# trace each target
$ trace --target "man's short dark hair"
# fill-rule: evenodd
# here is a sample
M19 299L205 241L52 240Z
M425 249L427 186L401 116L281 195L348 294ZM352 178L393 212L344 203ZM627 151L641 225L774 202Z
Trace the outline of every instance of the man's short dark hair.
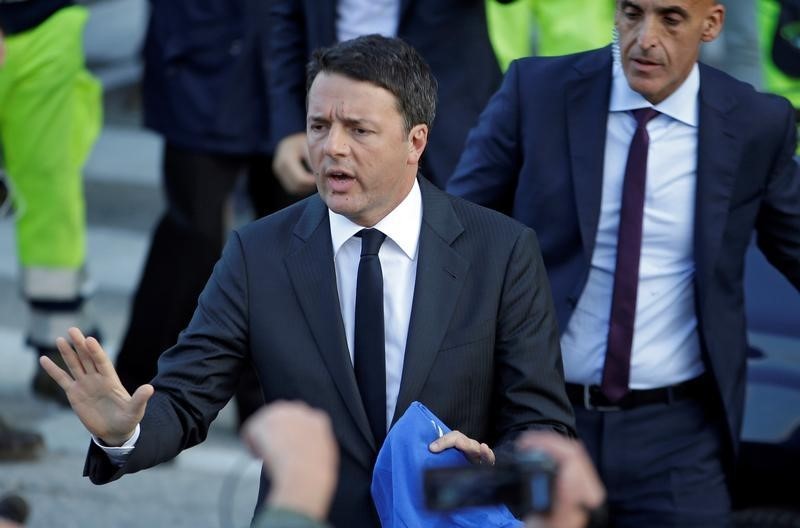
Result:
M378 35L366 35L325 48L315 50L307 67L307 95L316 76L321 72L339 74L354 80L368 82L385 89L392 93L397 99L398 110L403 117L407 134L414 125L424 124L431 128L435 115L437 95L437 83L428 65L414 48L397 38L389 38Z

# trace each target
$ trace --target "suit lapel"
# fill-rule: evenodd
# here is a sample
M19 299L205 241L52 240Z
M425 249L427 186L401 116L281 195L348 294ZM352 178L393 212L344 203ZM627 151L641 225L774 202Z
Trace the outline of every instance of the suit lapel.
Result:
M401 383L392 424L401 416L406 409L418 396L428 376L444 336L449 327L449 323L465 279L469 264L459 253L452 248L452 243L463 233L463 228L454 211L448 197L424 179L420 178L423 203L423 220L420 234L416 280Z
M700 76L698 150L695 215L694 248L699 299L698 306L702 306L705 296L705 288L713 271L726 223L741 150L741 139L738 129L746 125L734 122L729 113L735 105L735 101L719 82L718 76L700 64Z
M606 131L611 82L611 63L612 57L609 47L583 58L576 66L579 76L568 83L566 88L568 136L572 177L576 208L584 250L587 262L591 260L597 232L601 203Z
M340 309L327 210L323 201L317 197L311 197L294 231L294 248L285 258L285 264L297 297L322 357L355 423L371 447L375 449L375 441L370 429L366 413L362 403L348 349Z

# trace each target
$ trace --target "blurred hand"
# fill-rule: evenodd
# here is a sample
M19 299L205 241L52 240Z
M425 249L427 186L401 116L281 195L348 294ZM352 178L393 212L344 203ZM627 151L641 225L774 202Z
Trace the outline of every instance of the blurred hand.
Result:
M479 441L470 438L458 431L451 431L429 445L429 450L434 453L439 453L449 448L454 447L460 451L474 464L484 464L495 465L495 457L494 453L487 444L477 442Z
M278 143L273 159L273 172L287 193L298 196L312 193L316 188L316 181L313 173L308 170L310 165L305 132L288 135Z
M266 504L305 514L317 520L322 520L326 517L337 482L339 455L329 418L324 412L314 409L303 403L282 401L267 405L249 418L242 428L242 438L255 455L263 460L272 484Z
M153 386L146 384L139 387L132 396L123 387L109 358L97 340L91 337L86 338L78 328L70 328L68 332L73 347L63 338L58 338L56 342L58 349L70 372L66 372L45 356L40 357L40 364L65 392L73 410L90 433L98 437L110 446L120 446L133 435L136 427L143 417L147 402L154 392Z
M583 528L588 521L590 511L602 505L606 497L605 490L588 455L580 442L549 432L532 431L521 435L517 442L517 449L522 450L537 450L545 452L553 458L558 465L552 511L545 517L533 517L526 519L526 528Z

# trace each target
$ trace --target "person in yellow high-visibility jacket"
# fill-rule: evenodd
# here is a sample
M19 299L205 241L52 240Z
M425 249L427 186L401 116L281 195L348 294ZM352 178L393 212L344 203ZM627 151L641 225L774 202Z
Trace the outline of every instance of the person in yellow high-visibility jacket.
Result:
M82 169L101 125L101 91L99 83L86 71L82 41L83 28L87 18L87 9L68 0L29 0L22 2L0 2L0 61L0 141L14 208L17 250L20 266L21 291L31 308L26 341L41 353L56 356L55 339L71 326L96 327L87 303L89 293L85 271L86 243L85 208L82 183ZM34 380L34 392L64 402L61 392L41 370Z
M782 71L775 64L772 57L772 51L775 33L778 23L781 4L779 0L759 0L758 7L758 19L764 79L764 91L779 94L789 99L793 106L800 111L800 77L793 77ZM795 154L800 155L800 144ZM800 128L800 121L797 126Z
M550 56L569 54L601 47L611 43L613 32L615 0L521 0L508 4L501 4L487 0L487 16L490 38L501 66L504 72L513 59L531 55Z

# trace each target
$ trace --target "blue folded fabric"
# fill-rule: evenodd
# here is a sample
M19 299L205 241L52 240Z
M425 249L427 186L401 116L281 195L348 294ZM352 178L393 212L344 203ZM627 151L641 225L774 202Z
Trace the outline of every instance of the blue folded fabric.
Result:
M423 473L426 468L465 465L470 463L461 452L453 448L437 454L431 453L427 445L451 430L420 402L413 402L404 414L391 429L379 453L374 470L371 491L383 528L414 528L418 527L443 528L448 527L479 528L518 528L523 526L522 522L515 518L505 506L472 507L450 512L433 512L426 509L423 494Z

